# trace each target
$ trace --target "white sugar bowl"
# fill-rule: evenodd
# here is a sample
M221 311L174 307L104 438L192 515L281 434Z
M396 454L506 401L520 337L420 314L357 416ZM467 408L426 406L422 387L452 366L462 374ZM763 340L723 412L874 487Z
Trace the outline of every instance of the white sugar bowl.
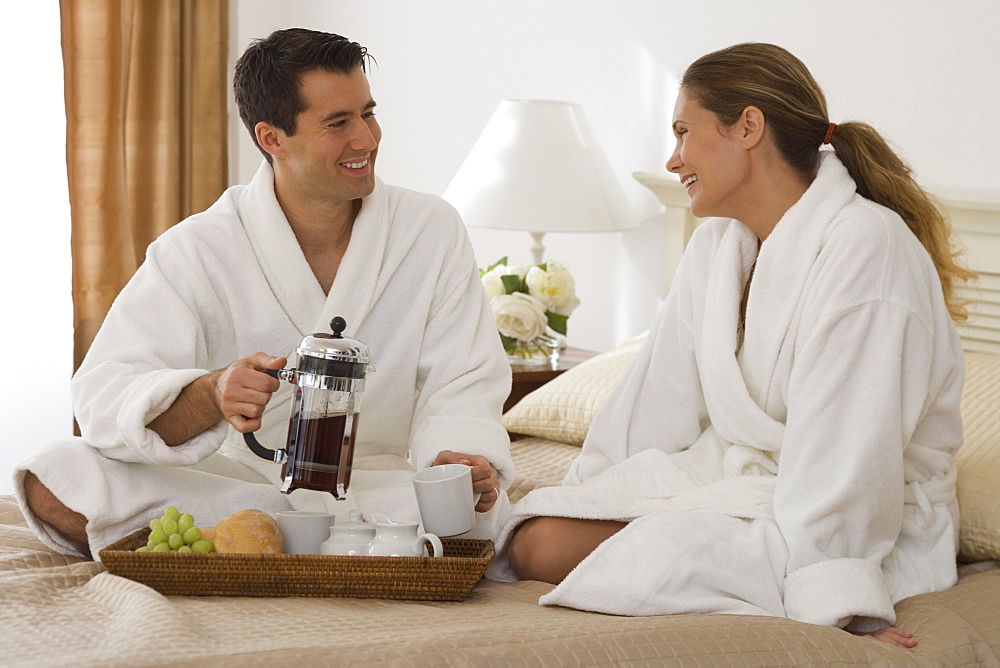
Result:
M348 512L349 521L330 527L330 537L321 546L321 554L326 555L356 556L365 555L370 543L374 539L376 531L375 526L362 520L362 513L358 510L352 510Z

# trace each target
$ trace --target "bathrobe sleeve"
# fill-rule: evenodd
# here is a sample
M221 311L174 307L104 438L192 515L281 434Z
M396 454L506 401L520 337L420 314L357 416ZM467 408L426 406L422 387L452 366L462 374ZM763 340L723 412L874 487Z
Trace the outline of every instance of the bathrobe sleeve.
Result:
M207 334L194 310L214 299L210 279L194 271L191 263L182 262L172 246L161 238L149 247L145 261L117 298L72 383L75 410L85 441L109 457L125 461L175 465L190 465L200 461L219 448L229 426L223 421L182 444L169 448L155 432L146 428L146 424L169 407L183 388L210 369Z
M501 423L502 405L511 388L511 373L478 272L474 254L463 224L453 208L441 202L440 225L436 225L437 244L450 244L450 251L442 254L439 266L427 266L427 276L437 276L434 296L420 345L417 379L417 397L410 441L410 460L417 470L430 466L440 451L449 450L486 457L498 472L501 487L507 489L515 477L509 438Z
M882 564L895 545L903 522L904 494L903 453L926 407L932 355L932 336L925 320L903 305L873 299L831 313L811 331L798 352L788 387L788 413L774 502L775 518L787 543L788 558L784 588L784 603L788 617L813 624L844 627L854 619L871 618L860 630L874 630L894 623L895 615L889 587L884 580Z

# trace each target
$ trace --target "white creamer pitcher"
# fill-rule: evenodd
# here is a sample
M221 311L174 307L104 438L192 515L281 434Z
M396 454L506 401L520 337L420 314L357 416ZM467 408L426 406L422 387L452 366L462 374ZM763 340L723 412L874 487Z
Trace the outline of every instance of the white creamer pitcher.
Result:
M375 537L370 543L365 554L369 556L412 556L421 557L426 556L439 557L443 556L443 548L440 538L434 534L426 533L418 535L418 522L396 522L381 514L373 514L372 518L375 523ZM427 555L425 551L428 546L433 554Z

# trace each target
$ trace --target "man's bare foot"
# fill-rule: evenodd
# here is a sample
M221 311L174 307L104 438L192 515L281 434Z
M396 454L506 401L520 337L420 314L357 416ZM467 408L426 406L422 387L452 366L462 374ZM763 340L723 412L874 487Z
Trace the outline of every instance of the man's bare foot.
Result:
M911 649L919 643L914 640L912 634L894 627L887 627L877 631L868 633L859 633L856 635L861 635L868 636L880 641L906 649Z
M27 472L25 478L25 498L28 506L37 517L57 531L87 557L92 558L86 531L87 518L83 515L68 508L31 472Z

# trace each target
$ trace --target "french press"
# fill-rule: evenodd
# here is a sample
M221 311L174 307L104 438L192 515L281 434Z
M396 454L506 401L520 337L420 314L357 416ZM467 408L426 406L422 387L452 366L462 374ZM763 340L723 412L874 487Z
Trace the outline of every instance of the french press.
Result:
M283 464L281 492L288 493L299 488L330 492L336 499L343 500L349 486L359 420L361 394L364 389L365 375L370 366L371 356L365 343L341 336L347 322L340 316L332 318L330 325L333 334L317 333L304 337L296 350L299 359L295 369L266 370L269 375L296 385L285 449L269 450L258 442L252 432L244 434L244 439L251 451L263 458Z

